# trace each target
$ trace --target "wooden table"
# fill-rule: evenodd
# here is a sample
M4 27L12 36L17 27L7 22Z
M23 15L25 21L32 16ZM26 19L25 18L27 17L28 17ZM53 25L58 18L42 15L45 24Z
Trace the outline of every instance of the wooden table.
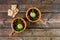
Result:
M0 40L60 40L60 0L0 0ZM14 3L18 4L18 7L20 11L19 12L16 17L21 17L25 19L27 23L27 29L22 33L17 34L16 32L13 36L14 37L9 37L9 33L11 32L11 22L13 18L8 16L7 14L9 14L7 12L11 5L11 4L15 4ZM43 23L38 22L35 24L28 22L25 16L26 12L27 9L31 7L32 6L34 6L40 9L42 13L42 18L46 20L47 22L47 24L45 25L41 24Z

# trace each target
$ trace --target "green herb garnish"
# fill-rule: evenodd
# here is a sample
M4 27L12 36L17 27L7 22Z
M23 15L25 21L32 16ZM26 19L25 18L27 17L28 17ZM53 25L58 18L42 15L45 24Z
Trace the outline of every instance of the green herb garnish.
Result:
M30 14L31 17L35 17L36 15L36 14L33 9L32 12Z
M21 31L23 29L23 25L22 24L18 24L17 27L14 28L18 31Z
M21 20L18 19L17 22L18 24L21 23Z
M37 17L32 17L32 19L33 21L37 20Z

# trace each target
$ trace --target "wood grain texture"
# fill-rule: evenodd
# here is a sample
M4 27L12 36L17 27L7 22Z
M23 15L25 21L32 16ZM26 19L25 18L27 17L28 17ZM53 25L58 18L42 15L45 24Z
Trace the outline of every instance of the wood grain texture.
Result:
M0 40L60 40L60 0L0 0ZM17 17L21 17L25 19L27 23L27 29L22 33L17 34L16 32L13 36L14 37L9 37L9 33L12 31L11 28L11 23L13 18L8 16L7 13L8 9L10 9L12 4L18 4L19 13L15 16ZM27 9L31 7L36 7L40 9L42 13L42 18L48 22L46 23L48 24L44 25L40 22L35 23L35 24L28 22L28 21L25 16Z
M30 39L33 40L60 40L60 37L0 37L0 40L30 40ZM3 39L3 38L4 38L5 39Z
M60 0L4 0L0 0L0 4L11 4L15 3L20 4L34 4L45 3L50 3L48 4L55 3L60 3L59 1L60 1Z
M28 29L23 32L21 33L16 33L12 36L15 37L60 37L60 29ZM13 30L9 29L0 29L1 30L3 31L0 31L0 37L9 37L9 33Z
M14 3L21 4L31 4L36 3L34 4L41 3L53 3L51 2L56 3L56 0L0 0L0 4L10 4ZM58 4L59 0L57 0L57 2Z
M26 12L28 8L32 7L36 7L42 12L60 12L60 5L58 4L59 5L51 4L37 4L39 5L35 4L20 4L22 5L18 5L19 12ZM7 12L9 8L10 9L11 8L11 4L7 5L8 4L0 4L0 12Z

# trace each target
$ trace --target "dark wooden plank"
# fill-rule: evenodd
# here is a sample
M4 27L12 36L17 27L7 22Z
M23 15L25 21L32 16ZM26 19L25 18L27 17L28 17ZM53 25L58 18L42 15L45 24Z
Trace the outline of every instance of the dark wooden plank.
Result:
M0 33L1 34L0 37L9 37L9 35L12 30L11 29L0 29L1 30ZM17 33L16 33L13 35L14 37L21 37L21 36L31 36L32 34L31 30L28 31L24 31L24 33L18 33L18 35L16 35ZM15 36L14 35L15 35ZM19 36L18 36L19 35Z
M40 9L42 13L43 12L60 12L60 3L59 5L49 4L40 4L42 5L38 4L39 5L35 4L34 5L32 4L21 4L23 5L18 5L18 9L21 11L18 12L26 12L27 9L31 7L36 7ZM1 4L0 5L0 12L7 12L8 10L9 8L10 10L11 5Z
M53 37L52 40L60 40L60 37Z
M60 40L60 37L0 37L0 40Z
M24 40L50 40L52 38L48 37L24 37Z
M10 4L14 3L21 4L31 4L36 3L34 4L45 3L60 3L59 1L60 1L60 0L4 0L0 0L0 4Z
M50 40L52 38L48 37L0 37L0 40Z
M60 40L60 37L24 37L24 40Z
M0 37L0 40L23 40L23 38L21 37Z
M24 32L20 33L16 33L12 36L15 37L60 37L60 29L26 29ZM0 37L9 37L9 33L11 32L11 29L0 29Z

